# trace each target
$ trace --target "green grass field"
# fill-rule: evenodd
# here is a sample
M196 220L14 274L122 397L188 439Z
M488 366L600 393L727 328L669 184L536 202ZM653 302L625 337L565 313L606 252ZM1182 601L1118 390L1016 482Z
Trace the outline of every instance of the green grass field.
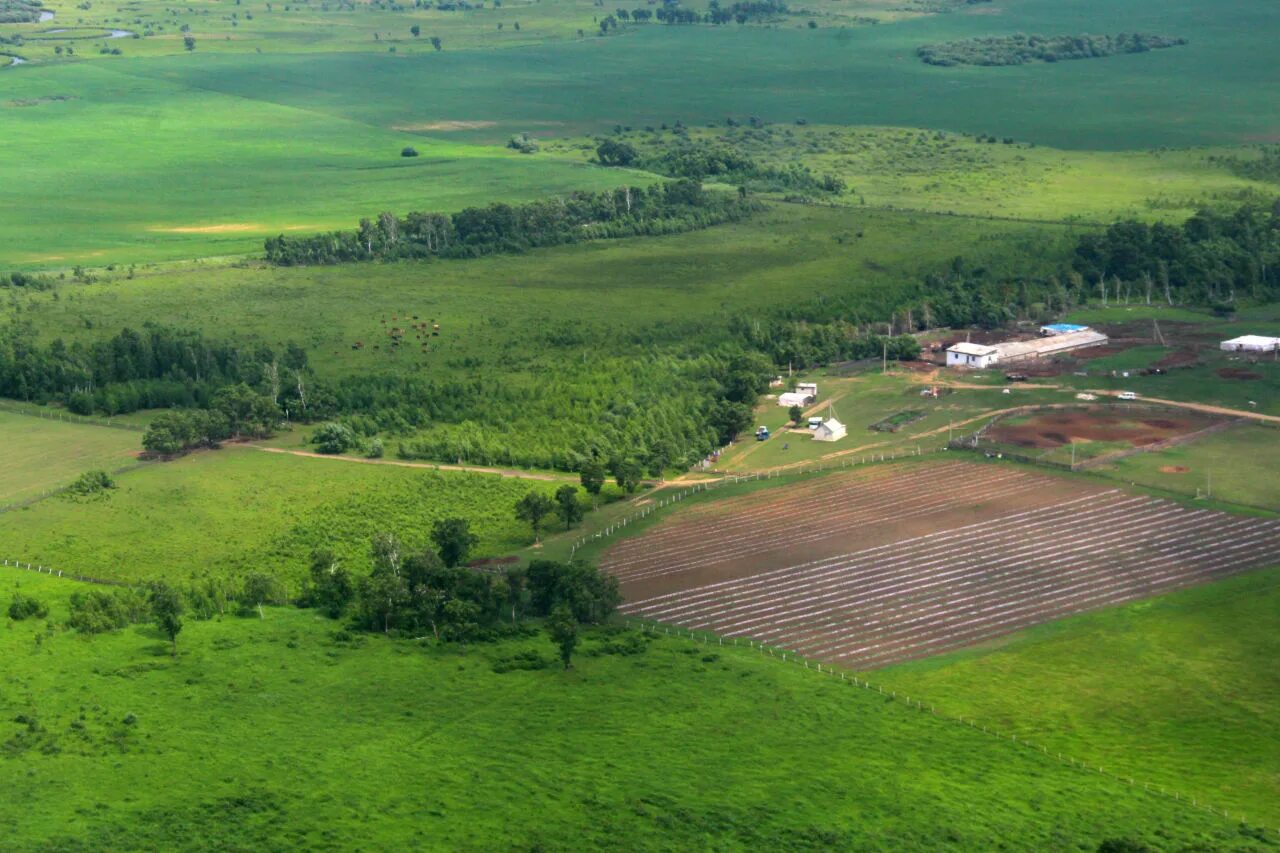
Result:
M1280 468L1280 429L1266 426L1245 425L1155 453L1138 454L1097 469L1095 473L1115 479L1193 497L1200 495L1238 504L1274 510L1280 506L1280 484L1272 474Z
M937 707L1046 745L1051 750L1072 751L1080 760L1176 790L1270 826L1280 821L1280 734L1274 709L1280 701L1280 679L1268 663L1280 650L1280 570L1273 569L1035 628L989 646L880 671L874 678L897 690L928 697Z
M140 451L139 434L132 431L67 423L0 411L0 445L5 449L0 461L0 506L19 502L68 484L87 471L96 469L115 470L136 462L136 454Z
M221 340L275 345L293 339L307 348L314 365L324 374L425 369L433 375L459 370L450 364L500 366L506 377L541 368L561 369L567 357L582 360L584 348L598 353L651 352L654 345L686 347L692 339L710 345L723 338L727 318L818 298L857 297L870 317L887 310L899 288L961 253L997 269L1026 269L1023 255L1031 246L1056 245L1067 229L1019 223L989 224L943 216L776 205L748 222L662 238L632 238L472 260L284 269L195 265L139 271L133 280L118 272L88 286L69 282L50 292L19 294L8 316L18 322L30 320L43 336L79 339L110 335L142 319L205 331ZM415 314L438 321L442 328L426 356L372 349L392 317ZM361 351L350 349L357 339L371 344Z
M1104 838L1129 837L1166 849L1246 849L1257 843L1237 823L1133 788L818 674L744 649L696 646L686 639L655 638L640 655L601 654L603 639L589 635L572 671L492 672L493 660L529 647L550 654L545 637L457 650L368 637L336 641L333 624L307 611L270 609L263 620L234 618L186 625L175 661L154 629L144 626L90 639L29 623L11 623L0 635L8 676L0 697L3 772L11 778L0 825L10 849L129 847L174 849L330 847L491 849L496 841L520 848L736 849L990 849L1094 849ZM0 589L34 594L52 605L52 621L62 620L72 583L0 568Z
M261 252L263 238L280 233L354 228L358 219L387 210L449 210L501 200L526 200L557 192L649 182L649 178L545 158L535 160L506 149L433 139L262 100L239 97L124 73L117 64L97 63L53 67L3 78L0 112L13 156L0 165L0 230L6 237L0 260L2 267L65 268ZM415 146L421 156L401 157L404 146ZM71 95L69 100L38 100L54 95Z
M466 518L480 538L476 556L499 555L533 540L526 524L514 520L514 503L531 489L553 491L555 483L291 456L241 447L199 454L121 474L112 493L86 501L55 498L0 516L0 555L91 577L136 580L164 577L179 580L203 574L237 576L253 571L266 571L295 587L305 574L311 550L325 547L357 567L365 565L371 536L383 530L397 533L407 548L426 547L434 520L456 516Z
M616 135L646 156L669 150L684 139L736 149L762 164L785 168L795 163L809 167L816 175L837 175L849 188L834 199L841 204L950 213L967 216L1089 223L1126 219L1182 221L1204 203L1225 203L1256 193L1263 198L1276 194L1275 185L1241 178L1214 159L1215 149L1120 151L1066 150L1020 142L1009 144L981 141L975 136L905 128L818 126L783 123L761 127L686 128L680 137L672 129L635 130ZM597 136L550 141L542 149L547 153L574 156L587 163L595 158Z

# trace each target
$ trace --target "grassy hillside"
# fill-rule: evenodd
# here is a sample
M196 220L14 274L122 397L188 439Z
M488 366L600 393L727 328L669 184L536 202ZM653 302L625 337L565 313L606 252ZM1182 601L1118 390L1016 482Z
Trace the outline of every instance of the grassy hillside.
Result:
M573 670L493 672L493 660L529 648L549 656L550 644L542 637L458 651L370 637L342 640L331 623L305 611L268 610L265 618L187 624L176 661L153 629L144 626L89 640L28 622L0 631L9 677L0 693L1 769L14 779L0 823L10 849L89 846L165 848L428 847L489 850L498 838L511 847L560 849L623 845L630 849L991 849L1093 849L1106 837L1135 837L1163 849L1236 849L1254 843L1235 823L1071 767L815 673L738 649L702 648L680 639L655 639L639 655L604 654L604 637L589 636ZM20 588L53 604L53 620L61 619L72 584L3 569L4 589Z
M1280 679L1271 663L1280 649L1280 570L1270 570L1036 628L983 648L892 668L874 675L887 687L927 697L940 708L1074 754L1116 772L1174 788L1273 827L1280 821L1280 731L1274 710L1280 699Z
M139 432L45 420L30 416L0 411L0 445L6 449L0 460L0 506L17 502L68 484L84 472L93 469L113 470L133 463L141 445Z
M465 517L480 540L476 555L499 554L532 540L527 527L513 518L514 503L531 489L553 491L555 483L280 455L244 447L197 454L170 463L150 465L118 476L118 489L87 501L58 497L0 516L0 555L97 578L141 580L165 576L177 580L204 574L239 576L255 570L268 572L295 586L305 573L311 551L324 546L354 565L364 565L373 533L383 531L397 532L407 548L427 546L433 521L446 517Z

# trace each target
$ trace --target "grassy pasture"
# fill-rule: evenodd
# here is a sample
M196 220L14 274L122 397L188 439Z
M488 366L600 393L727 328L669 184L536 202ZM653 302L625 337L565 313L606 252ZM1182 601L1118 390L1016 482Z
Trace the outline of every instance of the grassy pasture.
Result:
M572 189L596 189L652 180L648 176L615 172L550 158L531 158L503 148L432 139L256 99L248 99L121 73L119 66L99 63L50 67L0 80L0 116L11 156L0 162L0 230L5 237L0 260L2 268L97 266L231 254L260 253L264 237L284 232L353 228L359 218L387 210L450 210L500 200L526 200ZM400 151L411 144L422 156L405 158Z
M1174 788L1270 826L1280 821L1280 781L1274 770L1280 762L1280 733L1274 708L1280 700L1280 679L1269 662L1280 650L1280 570L1274 569L1042 626L981 648L879 671L875 678L898 690L930 697L939 707L1076 755L1118 773Z
M31 321L44 337L72 339L111 334L142 319L202 330L219 339L246 343L298 341L323 374L424 370L435 376L499 369L505 378L563 368L566 359L594 361L605 353L652 352L654 347L712 345L723 337L726 318L817 298L855 297L866 304L869 321L905 281L913 281L957 255L981 259L994 268L1025 269L1024 252L1064 239L1065 229L1013 223L990 224L949 217L780 205L748 222L664 238L635 238L464 261L357 265L299 269L270 269L196 265L140 271L133 280L118 274L89 285L68 283L51 292L22 295L9 317ZM441 323L441 336L431 338L427 355L372 349L394 318L415 315ZM351 350L357 339L369 343L363 350Z
M1095 470L1101 475L1188 496L1212 494L1214 499L1273 510L1280 509L1280 484L1274 475L1280 468L1280 429L1258 425L1242 425L1226 431L1158 452L1141 454L1124 459Z
M1110 222L1119 218L1184 220L1205 202L1238 200L1243 194L1276 195L1276 185L1243 179L1212 159L1215 149L1132 151L1076 151L1022 143L1009 144L981 142L975 136L905 128L778 125L755 128L690 128L687 139L731 146L764 164L783 168L795 163L807 166L817 175L839 175L851 188L837 199L844 204L992 217L1053 221ZM680 142L674 131L636 129L619 136L645 154L656 154ZM544 152L576 156L587 162L595 157L596 137L548 141Z
M69 483L86 471L96 469L113 470L132 463L140 447L138 432L52 421L0 410L0 445L5 449L0 461L0 506L17 502Z
M344 52L317 59L301 55L189 56L112 62L129 73L162 78L246 98L270 100L388 128L444 121L494 123L459 131L476 139L504 139L510 132L531 131L559 135L599 132L618 124L639 127L681 120L693 126L756 115L770 121L909 126L994 134L1063 148L1116 150L1265 141L1274 136L1278 93L1270 82L1277 21L1248 0L1233 0L1213 8L1142 0L1120 6L1098 0L1066 5L1048 0L1021 0L996 15L950 14L874 27L817 30L650 26L615 37L541 45L510 51L463 50L411 56ZM1073 33L1100 30L1188 32L1192 44L1175 50L1086 61L999 68L925 66L914 54L917 45L960 37L1017 32Z
M525 649L551 653L545 637L458 650L367 638L335 640L335 624L306 611L269 609L265 617L187 624L176 661L154 629L144 626L90 639L29 623L10 623L0 636L8 676L0 694L0 735L8 744L3 773L13 781L0 822L8 847L18 850L96 846L171 849L262 847L342 847L488 849L498 837L515 846L553 849L624 846L638 850L712 846L723 849L986 849L998 838L1010 850L1094 849L1104 837L1133 837L1163 848L1237 849L1253 843L1233 822L1056 762L1036 752L906 708L903 704L744 649L696 647L686 639L656 638L638 655L600 654L604 637L588 636L573 671L492 672L492 661ZM1 568L0 589L19 588L50 603L54 622L64 619L72 584ZM36 717L37 733L13 719Z
M150 465L117 477L118 488L106 496L84 501L55 498L0 516L0 555L93 577L135 580L163 577L179 580L201 574L241 575L250 571L267 571L294 585L305 575L310 550L327 546L357 569L365 564L370 537L377 531L395 531L408 548L427 546L432 522L443 517L464 516L481 539L476 555L500 554L533 540L526 526L513 518L514 503L532 488L552 492L556 483L289 456L240 447L196 454L168 463Z

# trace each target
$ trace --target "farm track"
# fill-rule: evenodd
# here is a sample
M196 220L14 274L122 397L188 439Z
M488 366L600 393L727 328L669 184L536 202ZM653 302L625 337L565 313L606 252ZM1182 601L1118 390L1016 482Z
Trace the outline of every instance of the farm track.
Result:
M744 497L725 517L703 517L660 526L610 552L603 563L633 596L622 608L630 615L738 637L748 637L818 659L864 670L970 646L1052 619L1134 600L1272 564L1280 551L1280 520L1240 517L1115 490L1064 492L1056 479L1007 469L948 463L940 466L885 466L885 477L858 476L839 486L839 495L873 497L847 509L825 499L817 508L811 502L820 489L774 489L773 510L762 493ZM894 528L913 515L954 516L955 503L975 494L1010 499L1016 508L1001 512L999 499L977 520L914 536L894 535ZM743 573L705 584L700 577L772 549L777 567ZM792 549L822 538L847 545L841 552L797 562ZM1049 503L1015 505L1038 490L1053 494ZM877 529L883 541L870 547L847 548L848 544L875 542ZM657 582L656 594L634 597ZM928 497L918 497L927 482Z

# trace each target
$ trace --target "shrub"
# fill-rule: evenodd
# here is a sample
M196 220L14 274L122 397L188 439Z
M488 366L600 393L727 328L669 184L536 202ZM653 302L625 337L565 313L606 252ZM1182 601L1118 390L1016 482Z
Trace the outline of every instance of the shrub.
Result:
M314 434L311 441L320 453L329 454L340 454L350 449L356 445L356 438L350 429L345 425L334 422L330 422L321 425Z
M48 609L43 603L34 597L26 596L20 593L16 593L9 606L8 613L11 620L20 621L30 618L44 619L48 614Z
M401 152L401 156L407 158L418 157L419 153L413 146L405 146Z

